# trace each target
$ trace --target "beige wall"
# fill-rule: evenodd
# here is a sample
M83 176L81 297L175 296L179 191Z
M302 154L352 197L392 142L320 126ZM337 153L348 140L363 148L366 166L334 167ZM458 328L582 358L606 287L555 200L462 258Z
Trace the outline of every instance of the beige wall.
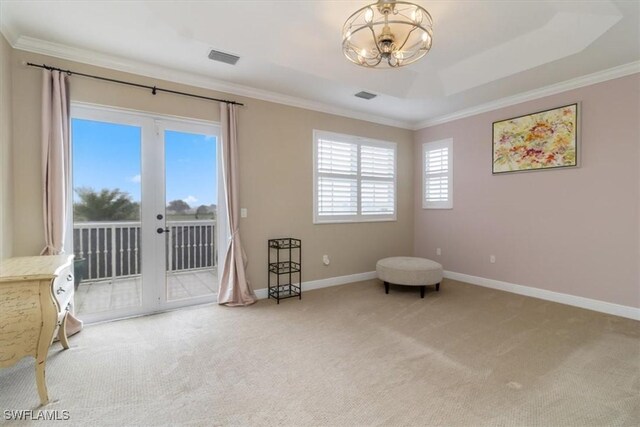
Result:
M13 243L12 234L12 179L11 175L12 171L11 165L12 131L12 112L11 103L12 95L11 72L12 50L2 34L0 34L0 260L11 256Z
M256 289L265 287L266 239L291 235L303 239L303 279L307 281L374 270L376 260L384 256L416 254L441 261L447 270L626 305L640 307L640 163L640 130L637 118L640 114L640 76L634 75L414 132L166 82L19 51L10 51L2 40L2 188L2 249L5 256L12 250L14 255L37 254L43 246L40 192L40 71L20 65L22 61L44 62L66 68L207 95L235 99L246 104L240 111L241 206L248 208L248 218L241 220L242 235L249 259L248 274ZM398 221L381 223L312 225L312 129L320 129L394 141L399 144ZM575 169L491 176L491 122L576 101L582 102L582 167ZM208 120L218 120L218 109L215 103L170 95L151 95L148 91L73 76L71 100ZM422 210L421 205L420 143L450 137L454 138L455 174L453 211ZM5 108L10 80L13 84L13 109ZM13 124L13 163L8 162L12 112ZM331 266L322 266L321 255L330 254ZM489 254L497 255L496 264L488 263ZM435 256L435 247L443 248L442 257ZM11 70L3 65L10 58Z
M266 287L267 239L286 236L300 237L303 242L303 280L307 281L375 270L375 261L382 257L394 255L410 255L413 249L413 135L410 131L272 103L220 93L108 70L15 50L13 54L14 108L14 137L19 143L14 146L14 215L21 220L14 223L15 236L14 251L16 255L37 254L43 246L42 231L39 135L41 71L21 65L22 61L43 63L74 70L211 96L237 100L246 104L240 109L239 124L241 206L248 209L248 217L241 220L241 233L249 261L248 276L256 289ZM320 225L312 225L312 129L320 129L398 142L398 218L396 222ZM71 80L71 100L207 120L218 120L218 104L169 94L150 95L149 91L74 76ZM330 267L323 266L321 256L328 253L332 261Z
M621 78L429 128L416 132L415 157L415 254L442 261L446 270L640 308L640 254L639 250L640 198L640 74ZM492 122L576 102L581 102L581 168L541 171L491 176ZM421 143L453 137L454 179L454 206L452 210L425 210L421 208ZM496 264L489 263L490 254L496 255ZM442 256L436 256L437 247L442 248Z

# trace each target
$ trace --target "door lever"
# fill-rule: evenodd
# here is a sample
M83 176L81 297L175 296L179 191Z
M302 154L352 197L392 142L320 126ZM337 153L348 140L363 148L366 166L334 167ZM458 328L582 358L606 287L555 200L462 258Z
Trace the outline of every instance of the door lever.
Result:
M158 234L166 233L170 232L170 231L169 227L164 228L160 227L156 230Z

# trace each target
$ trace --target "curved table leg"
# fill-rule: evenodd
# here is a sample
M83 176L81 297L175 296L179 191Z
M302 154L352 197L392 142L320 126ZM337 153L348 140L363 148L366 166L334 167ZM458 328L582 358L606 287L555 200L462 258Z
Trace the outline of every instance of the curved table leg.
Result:
M40 341L39 340L36 358L36 380L39 397L42 405L46 405L49 401L45 375L46 361L49 347L52 341L53 337L55 322L51 322L51 325L45 324L42 329Z
M36 379L37 387L40 399L42 405L46 405L49 401L48 393L46 384L45 373L46 361L49 348L52 342L57 321L57 307L54 303L51 295L47 295L41 294L41 298L44 300L42 304L42 318L43 322L36 351ZM47 297L51 298L50 301L46 301Z
M64 349L69 349L69 344L67 336L67 320L68 312L66 312L59 327L58 332L58 338L61 344Z
M45 373L45 369L46 359L41 361L36 360L36 380L39 397L40 397L41 405L46 405L49 401L48 393L46 384Z

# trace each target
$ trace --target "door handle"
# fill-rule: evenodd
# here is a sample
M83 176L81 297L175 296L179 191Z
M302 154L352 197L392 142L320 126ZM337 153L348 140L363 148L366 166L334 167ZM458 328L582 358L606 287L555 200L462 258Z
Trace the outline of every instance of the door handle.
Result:
M167 233L170 231L169 227L164 228L160 227L158 228L156 229L158 230L156 230L158 234Z

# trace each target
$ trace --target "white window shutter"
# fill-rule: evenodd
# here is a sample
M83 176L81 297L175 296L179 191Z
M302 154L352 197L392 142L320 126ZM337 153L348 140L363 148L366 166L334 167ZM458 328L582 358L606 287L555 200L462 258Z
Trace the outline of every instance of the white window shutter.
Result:
M423 208L430 209L451 209L453 205L452 182L453 173L452 150L452 139L423 143Z
M329 216L356 215L358 210L357 189L357 179L346 179L320 176L318 179L317 202L317 212L319 216Z
M385 147L361 145L361 174L362 178L361 189L361 207L363 215L390 215L394 213L395 207L395 184L393 179L395 175L395 151L393 148Z
M361 173L363 177L393 178L395 174L395 150L392 148L361 145Z
M394 183L386 181L369 181L363 180L362 183L361 192L362 214L365 215L389 215L394 213L395 204Z
M316 170L320 173L324 173L346 175L351 175L355 176L357 174L358 148L357 144L339 142L321 138L317 144L317 159L318 165Z
M396 144L387 142L321 131L314 131L314 222L350 222L396 220Z

